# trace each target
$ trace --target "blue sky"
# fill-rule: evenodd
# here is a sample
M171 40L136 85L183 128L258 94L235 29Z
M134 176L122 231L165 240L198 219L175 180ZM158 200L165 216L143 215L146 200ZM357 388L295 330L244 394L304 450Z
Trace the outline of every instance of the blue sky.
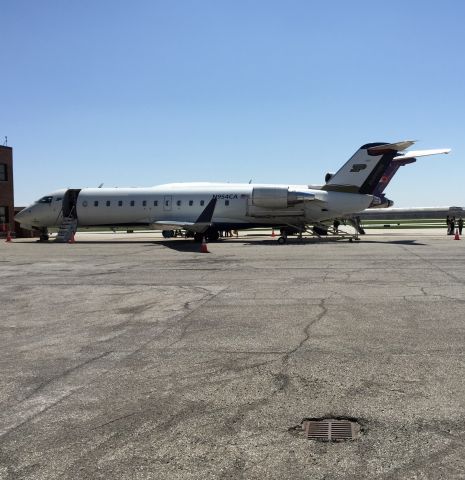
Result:
M321 183L327 171L336 171L362 143L377 141L419 140L416 149L450 147L454 150L449 156L427 157L401 169L385 193L399 206L464 205L465 93L465 1L382 1L170 0L80 0L75 2L3 0L1 7L0 140L6 135L15 155L15 203L22 206L57 188L95 186L147 186L176 181L211 181L289 183Z

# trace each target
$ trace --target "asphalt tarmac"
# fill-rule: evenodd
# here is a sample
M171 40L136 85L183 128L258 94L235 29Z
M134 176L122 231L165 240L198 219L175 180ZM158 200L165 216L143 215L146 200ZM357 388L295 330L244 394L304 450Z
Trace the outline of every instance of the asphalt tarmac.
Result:
M40 244L28 239L0 243L0 479L374 479L465 479L465 240L455 241L441 230L404 230L395 232L371 231L358 242L328 242L279 245L266 233L209 244L210 253L200 253L198 245L180 238L167 241L148 233L122 234L77 234L75 244ZM311 441L298 429L303 418L348 417L358 421L363 431L359 439L333 443Z

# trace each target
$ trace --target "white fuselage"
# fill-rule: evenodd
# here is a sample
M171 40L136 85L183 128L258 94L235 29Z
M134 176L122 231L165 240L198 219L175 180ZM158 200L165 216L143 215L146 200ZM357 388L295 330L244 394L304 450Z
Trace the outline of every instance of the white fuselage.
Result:
M359 212L368 207L374 198L369 195L310 189L305 185L273 185L210 183L179 183L146 188L83 188L78 191L75 206L79 226L128 225L140 224L151 225L155 222L186 221L194 223L212 198L218 198L211 224L232 228L249 228L255 225L297 225L317 223L350 213ZM16 218L22 225L39 228L57 226L62 222L63 199L67 190L60 190L42 199L21 211ZM269 191L275 196L262 199L257 198L258 192L264 189ZM292 201L286 202L289 195Z

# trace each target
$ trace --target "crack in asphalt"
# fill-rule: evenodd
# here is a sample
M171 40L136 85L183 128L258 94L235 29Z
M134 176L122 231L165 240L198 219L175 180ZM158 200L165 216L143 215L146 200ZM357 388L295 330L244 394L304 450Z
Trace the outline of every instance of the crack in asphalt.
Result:
M465 280L460 278L459 278L447 270L441 267L429 260L421 256L415 252L410 250L405 246L404 245L400 245L398 246L410 254L408 255L412 255L418 258L428 265L440 271L450 278L463 285L465 285Z
M321 299L318 306L322 310L317 316L307 323L303 330L303 339L299 343L299 344L292 349L287 352L282 358L282 363L287 363L290 357L295 354L298 350L302 348L305 343L309 340L310 336L310 331L309 333L310 328L323 319L326 314L328 310L325 304L326 299Z
M101 354L91 358L64 371L58 375L42 383L34 389L26 396L16 403L17 406L28 400L33 396L53 383L65 377L81 368L82 368L112 353L110 350Z

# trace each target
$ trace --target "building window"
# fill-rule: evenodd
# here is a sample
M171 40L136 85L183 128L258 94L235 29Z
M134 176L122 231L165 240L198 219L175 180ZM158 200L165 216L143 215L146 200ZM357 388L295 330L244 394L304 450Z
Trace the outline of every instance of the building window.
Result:
M118 201L118 205L119 207L123 206L123 201L121 200Z
M1 225L9 223L8 220L8 208L5 206L0 206L0 225Z
M107 200L106 202L106 206L109 207L111 205L111 201Z
M179 200L176 202L177 206L181 206L181 201Z
M193 204L193 200L190 200L189 202L189 206L192 206Z
M7 169L7 165L5 164L0 164L0 181L6 181L8 180Z
M94 201L94 207L98 207L99 203L98 201Z
M229 206L229 200L225 200L225 206Z
M155 207L158 206L158 202L156 199L153 203L153 204Z
M200 202L200 206L203 206L204 204L204 200L201 200Z
M133 200L130 201L130 205L132 208L135 204L135 201Z
M147 205L147 201L145 199L142 203L142 206L146 207L145 206Z

